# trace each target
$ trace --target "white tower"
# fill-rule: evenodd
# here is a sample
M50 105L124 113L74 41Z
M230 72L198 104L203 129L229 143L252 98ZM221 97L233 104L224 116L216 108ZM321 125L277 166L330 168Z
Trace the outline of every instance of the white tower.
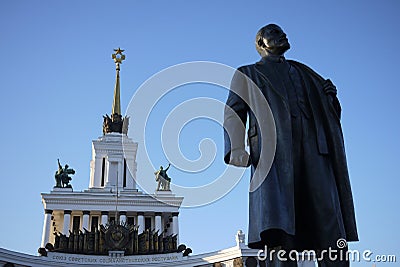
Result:
M136 157L138 144L127 136L129 117L122 117L120 103L120 65L125 58L122 50L118 48L112 56L116 64L116 80L111 117L104 115L103 130L103 135L96 140L92 141L92 159L90 163L90 175L89 188L81 192L74 191L71 186L65 187L58 185L49 193L42 193L42 201L45 211L41 247L45 247L47 243L55 243L55 234L61 234L67 236L89 231L97 231L102 227L113 222L136 226L139 234L150 231L155 231L162 237L174 236L179 243L179 229L178 216L183 197L177 197L170 191L157 192L157 195L146 194L137 190L135 181L137 168ZM154 179L154 175L151 170L147 179Z
M136 163L137 143L132 141L126 134L112 132L110 133L106 133L98 139L92 141L92 159L90 163L90 180L89 189L106 189L108 190L116 187L118 181L118 187L123 190L136 190L136 184L135 184L137 165Z
M109 189L117 186L123 190L133 190L137 188L135 183L137 166L136 162L137 144L130 139L127 135L129 121L129 117L122 118L120 104L120 79L119 75L120 69L120 65L125 58L122 52L125 51L118 48L112 56L116 64L116 83L115 85L111 119L108 115L104 116L103 131L103 136L96 140L92 141L92 159L90 165L90 181L89 188L97 189L102 188Z

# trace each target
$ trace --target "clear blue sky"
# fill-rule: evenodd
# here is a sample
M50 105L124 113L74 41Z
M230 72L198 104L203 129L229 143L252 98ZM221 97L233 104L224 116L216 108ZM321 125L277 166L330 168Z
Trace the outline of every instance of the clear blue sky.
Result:
M126 108L136 89L151 76L167 67L180 63L197 60L218 62L234 67L255 62L259 57L254 47L254 37L259 28L270 22L278 23L287 33L292 47L285 56L305 63L336 84L343 109L342 119L360 238L360 242L351 245L352 249L369 249L378 254L396 254L400 261L399 202L400 178L399 172L400 130L399 122L400 106L399 79L400 43L398 26L400 5L398 1L300 1L265 1L13 1L0 1L0 85L1 91L0 110L3 117L0 135L0 182L1 194L0 247L35 254L40 244L43 219L43 209L39 193L50 191L55 182L53 176L57 166L57 157L78 171L73 180L74 190L83 190L89 185L89 162L91 158L91 141L102 135L102 115L110 113L115 75L115 68L110 56L112 49L120 47L126 50L127 60L122 64L121 79L122 109ZM248 175L229 194L214 203L200 207L182 209L180 215L181 241L191 247L195 254L234 246L235 231L242 229L247 233L247 197ZM190 160L199 157L198 142L206 137L214 140L217 150L215 162L209 169L199 174L184 173L172 167L169 174L184 185L200 185L210 182L224 166L222 162L222 136L218 124L205 120L189 124L182 130L181 143L183 152ZM165 108L171 108L180 102L199 96L225 100L227 90L210 86L193 85L180 88L164 98L164 111L153 113L153 124L149 124L151 143L148 148L155 165L167 164L161 148L160 134ZM139 164L137 173L140 178L154 179L152 169L143 169ZM352 266L371 266L370 263L357 263ZM135 125L135 118L131 117L131 130ZM396 264L377 264L377 266L396 266Z

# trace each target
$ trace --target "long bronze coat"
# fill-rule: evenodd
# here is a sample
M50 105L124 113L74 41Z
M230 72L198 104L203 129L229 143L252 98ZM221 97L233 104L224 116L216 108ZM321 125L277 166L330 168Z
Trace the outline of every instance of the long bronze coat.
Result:
M254 64L241 67L237 70L251 79L258 87L250 86L243 75L235 75L232 81L231 90L226 103L231 108L225 109L225 163L229 163L231 148L240 147L241 144L234 144L242 138L231 140L226 132L235 132L244 137L244 128L249 117L249 126L248 135L250 147L250 163L252 167L252 176L258 163L264 159L259 156L262 144L270 144L268 134L261 139L259 125L254 114L264 114L266 110L260 110L258 89L266 99L272 112L276 129L276 150L272 165L260 187L249 193L249 244L255 244L260 241L260 233L269 229L281 229L290 234L295 235L294 184L293 168L290 163L292 158L291 116L284 90L281 86L275 85L264 75L262 70L264 62L260 61ZM327 95L323 88L324 79L308 67L298 62L289 61L287 62L297 69L303 81L307 96L311 104L311 111L316 127L316 133L319 152L323 154L329 154L334 172L347 241L358 241L353 201L348 172L343 138L340 120L341 108L336 95ZM244 100L236 95L241 94Z

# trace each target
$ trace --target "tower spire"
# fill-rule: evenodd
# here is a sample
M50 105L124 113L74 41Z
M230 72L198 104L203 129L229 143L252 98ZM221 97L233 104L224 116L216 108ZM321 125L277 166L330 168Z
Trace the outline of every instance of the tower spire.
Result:
M119 48L114 50L115 53L112 54L112 58L116 65L116 81L114 91L113 104L112 106L111 119L108 115L104 116L103 129L103 134L115 132L120 133L127 134L129 119L126 115L123 119L121 113L120 94L120 74L119 76L120 69L120 65L125 58L125 54L121 53L125 51Z
M114 49L115 53L112 54L112 58L113 58L116 65L116 81L114 91L114 95L112 109L112 116L115 114L121 115L120 96L120 79L119 75L120 69L120 64L122 64L122 61L125 60L125 56L121 53L125 51L119 48L118 49Z

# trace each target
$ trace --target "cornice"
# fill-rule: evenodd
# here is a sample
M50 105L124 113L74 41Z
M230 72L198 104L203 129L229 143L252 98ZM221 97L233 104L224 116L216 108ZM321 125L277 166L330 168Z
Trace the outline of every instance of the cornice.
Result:
M50 193L42 193L42 201L46 208L50 207L54 208L56 206L64 206L69 209L79 206L86 207L104 207L115 206L115 193L106 192L102 193L76 192L52 192ZM163 207L169 209L179 209L183 201L183 197L177 197L174 195L150 195L137 192L130 195L125 193L120 195L118 199L118 205L121 207L129 207L130 209L133 207L140 209L147 208L147 209Z

